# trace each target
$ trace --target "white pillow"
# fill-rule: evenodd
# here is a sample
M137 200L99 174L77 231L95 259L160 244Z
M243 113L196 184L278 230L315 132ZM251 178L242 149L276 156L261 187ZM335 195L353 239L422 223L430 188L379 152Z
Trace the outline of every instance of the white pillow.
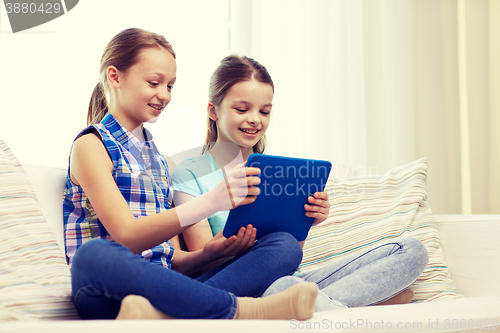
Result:
M362 252L397 238L411 236L422 241L429 254L429 263L416 282L410 287L415 293L414 302L461 297L452 280L444 257L438 232L431 209L427 201L427 159L423 158L389 171L380 178L363 177L332 178L328 182L324 191L328 193L331 206L328 219L319 225L311 228L305 243L303 260L300 268L300 272L307 272L325 266L331 261Z
M9 313L4 316L0 316L0 320L27 319L79 319L71 299L71 283L70 272L62 252L57 243L42 213L34 191L23 168L5 142L0 139L0 295L0 309L8 309Z

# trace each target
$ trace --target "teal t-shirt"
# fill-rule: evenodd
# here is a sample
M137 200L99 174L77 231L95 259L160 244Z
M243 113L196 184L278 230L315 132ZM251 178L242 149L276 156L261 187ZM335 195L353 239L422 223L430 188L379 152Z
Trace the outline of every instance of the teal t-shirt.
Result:
M206 152L205 154L185 160L175 167L172 177L172 186L175 191L180 191L197 197L209 191L224 179L224 175L213 159L210 153ZM221 211L209 216L208 219L212 232L213 236L220 232L224 227L230 211Z

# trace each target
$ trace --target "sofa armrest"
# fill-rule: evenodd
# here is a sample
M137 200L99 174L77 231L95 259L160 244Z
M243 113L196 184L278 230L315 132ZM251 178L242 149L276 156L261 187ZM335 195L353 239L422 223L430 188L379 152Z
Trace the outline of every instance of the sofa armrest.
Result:
M33 165L23 165L23 166L32 184L41 208L43 214L49 225L62 252L65 253L64 242L64 233L63 210L62 202L63 194L66 184L66 178L67 170L61 168L45 166Z
M500 233L500 215L441 215L435 215L444 253L450 272L459 292L467 297L500 296L500 253L500 243L497 238Z

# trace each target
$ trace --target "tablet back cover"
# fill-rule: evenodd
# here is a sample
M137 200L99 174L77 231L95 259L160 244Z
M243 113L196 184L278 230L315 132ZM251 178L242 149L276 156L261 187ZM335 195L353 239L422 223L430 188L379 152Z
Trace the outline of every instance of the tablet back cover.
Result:
M258 185L260 193L254 202L248 205L240 206L230 211L223 234L226 238L236 234L241 226L252 224L257 230L257 239L270 232L283 231L291 233L299 242L306 238L314 219L306 216L304 206L307 202L307 198L317 192L323 191L331 169L331 163L327 161L302 159L258 154L251 154L247 161L247 166L259 167L261 171L260 176L262 183Z

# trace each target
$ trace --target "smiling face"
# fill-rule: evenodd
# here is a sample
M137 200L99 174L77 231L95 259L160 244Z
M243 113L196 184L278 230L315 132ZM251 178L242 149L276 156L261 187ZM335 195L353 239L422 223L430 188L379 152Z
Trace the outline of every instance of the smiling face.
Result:
M140 54L137 62L125 72L117 70L114 75L113 70L108 69L108 76L111 82L109 83L116 89L112 89L114 95L111 100L109 111L124 127L131 132L138 127L142 127L142 123L154 121L161 113L165 107L170 102L171 96L171 91L176 79L176 63L172 54L162 47L144 49Z
M234 84L227 92L219 106L215 106L210 103L208 110L210 118L216 122L218 135L217 142L232 142L239 146L242 150L243 155L246 159L253 151L253 147L264 135L268 127L270 120L270 113L272 108L273 92L272 85L254 80L246 80Z

